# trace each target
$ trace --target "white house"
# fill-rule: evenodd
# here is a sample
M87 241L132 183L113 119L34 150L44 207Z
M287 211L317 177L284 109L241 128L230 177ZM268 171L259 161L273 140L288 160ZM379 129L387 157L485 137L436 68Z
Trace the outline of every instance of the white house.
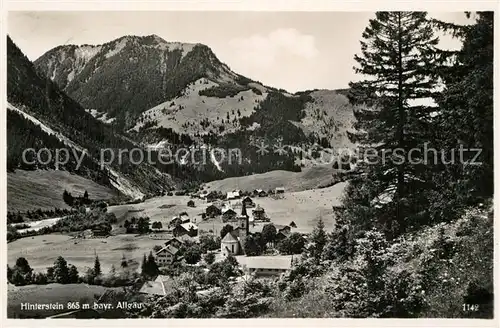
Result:
M178 250L177 248L170 244L157 251L155 257L155 259L159 267L169 265L175 261L177 256Z

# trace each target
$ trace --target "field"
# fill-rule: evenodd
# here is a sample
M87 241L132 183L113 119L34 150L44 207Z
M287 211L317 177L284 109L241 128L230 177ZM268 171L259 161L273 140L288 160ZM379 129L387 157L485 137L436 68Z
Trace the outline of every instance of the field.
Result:
M298 225L294 231L307 233L311 232L319 217L323 218L327 230L332 230L334 222L332 214L332 205L339 205L342 194L346 183L339 183L327 188L307 190L295 192L286 192L281 199L274 199L270 197L254 198L254 202L264 208L272 223L284 225L288 225L293 221ZM164 196L147 200L143 203L130 205L111 206L108 211L115 213L119 220L119 224L127 218L143 216L148 216L153 221L161 221L164 228L172 218L182 212L187 212L190 218L203 230L207 231L211 230L215 232L220 231L223 225L220 219L213 219L202 222L201 215L210 204L195 198L195 208L186 206L190 196ZM237 201L230 201L238 213ZM249 215L252 209L248 209Z
M8 263L13 266L17 258L22 256L26 258L35 270L45 271L47 267L53 264L56 258L60 255L66 259L68 263L75 265L82 274L88 266L92 268L95 254L98 255L104 272L108 272L112 265L119 266L123 255L138 266L142 260L143 254L148 253L156 245L162 244L162 240L154 239L150 236L125 235L120 227L125 219L135 216L147 216L151 218L151 222L160 220L165 228L173 216L185 211L201 230L219 233L224 224L218 219L202 221L201 215L210 203L195 199L195 208L187 206L189 196L164 196L150 199L138 204L111 206L108 211L114 213L120 221L114 227L111 237L99 239L74 239L70 236L59 234L54 234L22 238L8 244ZM332 205L338 205L346 183L340 183L331 187L319 189L285 193L282 199L274 199L270 197L254 198L255 202L264 208L272 223L286 225L293 221L297 224L297 228L291 231L307 233L311 232L320 216L325 223L326 231L332 231L334 222L332 211ZM262 223L258 223L255 227L251 227L251 231L257 230ZM236 200L232 203L236 208Z
M324 166L316 166L308 168L303 168L302 172L296 172L277 170L264 173L240 177L227 178L222 180L213 181L204 185L204 189L225 192L231 191L235 189L239 189L245 191L251 191L255 189L261 189L265 190L274 189L277 187L285 187L286 192L302 191L317 188L326 185L333 180L333 174L337 171L332 169L332 165L326 165Z
M31 267L38 271L46 271L47 266L52 266L58 256L63 256L69 264L75 265L80 273L84 273L88 267L92 267L94 262L95 254L99 256L103 272L107 274L113 264L117 269L120 265L123 254L124 256L135 263L129 265L132 267L140 265L144 253L148 253L156 244L161 244L161 240L155 240L146 236L135 237L134 235L121 235L111 236L107 238L83 239L74 239L70 236L59 234L50 234L19 239L7 245L8 255L8 264L13 266L17 258L21 257L25 257L28 261Z
M29 210L41 209L68 208L68 206L63 202L62 195L65 189L72 193L75 196L81 196L87 190L91 199L109 199L118 194L113 190L100 185L92 181L66 171L46 170L29 171L17 170L16 173L7 173L7 206L9 211L19 211L23 212Z

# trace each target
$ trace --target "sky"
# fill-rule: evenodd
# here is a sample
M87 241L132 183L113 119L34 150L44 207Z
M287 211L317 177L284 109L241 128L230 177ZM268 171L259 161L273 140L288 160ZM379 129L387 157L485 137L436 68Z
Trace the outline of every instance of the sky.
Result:
M273 87L286 89L291 92L314 89L333 89L346 88L349 82L358 79L353 70L356 63L353 58L355 54L360 52L359 41L369 19L374 17L374 12L207 12L185 11L181 12L165 11L150 12L144 11L103 12L81 11L77 12L49 11L37 12L8 12L8 33L29 59L34 60L47 51L57 46L67 44L102 44L126 35L148 35L155 34L166 40L191 43L201 43L209 46L220 60L228 65L233 71ZM432 12L428 15L450 22L463 23L469 22L462 12ZM440 47L450 49L459 47L460 43L448 36L442 36Z

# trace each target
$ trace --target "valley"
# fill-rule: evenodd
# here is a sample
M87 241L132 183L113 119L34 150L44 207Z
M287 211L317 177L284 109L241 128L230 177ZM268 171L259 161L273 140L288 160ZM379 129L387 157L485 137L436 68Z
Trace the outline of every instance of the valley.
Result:
M42 235L22 238L8 244L8 263L14 263L17 258L25 257L35 271L45 271L48 264L53 263L60 254L70 263L76 266L81 273L93 266L95 253L99 256L103 271L108 272L112 265L119 267L123 255L130 261L132 267L137 270L144 254L149 253L155 245L160 245L173 236L169 233L152 231L145 235L127 234L120 227L127 218L146 216L153 222L158 221L162 223L163 227L167 227L172 218L186 211L191 221L197 225L200 234L213 234L218 235L225 224L218 218L203 220L201 214L213 203L194 198L195 207L190 207L186 204L191 198L187 196L162 196L149 199L141 203L136 204L118 205L108 207L108 212L116 215L118 222L114 224L110 236L103 238L83 239L61 234ZM282 198L275 199L271 197L254 198L255 203L265 209L271 223L278 225L287 226L293 221L298 226L291 231L307 234L311 233L320 217L324 221L325 227L328 231L333 230L334 223L332 206L338 206L346 183L340 183L328 188L286 192ZM258 223L250 227L250 231L260 231L265 223ZM241 205L237 206L238 200L226 202L234 205L235 211L241 211Z

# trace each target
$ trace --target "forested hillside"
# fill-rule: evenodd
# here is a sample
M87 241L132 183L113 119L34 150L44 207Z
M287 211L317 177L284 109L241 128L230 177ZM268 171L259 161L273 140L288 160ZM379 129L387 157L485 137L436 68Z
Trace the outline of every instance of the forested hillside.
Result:
M36 164L26 164L22 159L22 152L28 148L33 148L37 151L43 148L48 148L54 154L56 149L67 148L70 154L74 151L79 155L85 153L82 166L77 170L74 163L75 155L70 155L71 161L63 169L71 171L105 185L112 185L120 189L120 181L131 180L126 184L135 190L135 194L158 193L173 183L170 178L148 165L126 165L130 159L123 155L123 164L115 163L111 166L103 169L98 162L102 149L130 149L138 146L136 144L123 137L112 128L99 121L86 111L76 102L59 89L53 82L37 73L32 64L8 36L7 41L8 45L7 62L8 66L7 77L8 102L13 106L9 108L8 121L8 170L28 169L54 168L53 161L45 165L40 165L40 161L35 159ZM34 159L31 151L28 159ZM155 182L146 181L146 177L150 178ZM127 191L122 188L121 192Z

